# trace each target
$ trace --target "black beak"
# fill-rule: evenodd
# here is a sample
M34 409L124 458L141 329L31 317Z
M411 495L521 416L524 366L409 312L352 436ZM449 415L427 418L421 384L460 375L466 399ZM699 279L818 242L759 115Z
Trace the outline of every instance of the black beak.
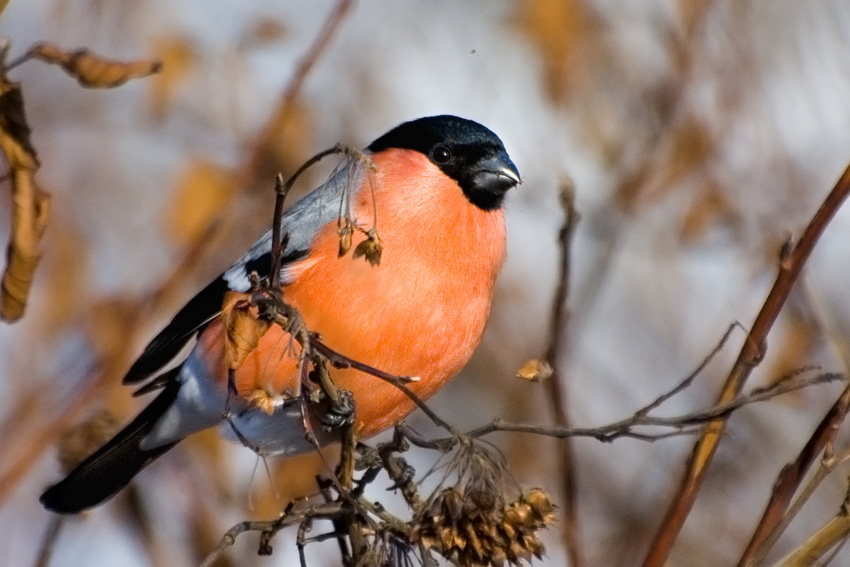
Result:
M521 179L517 169L506 152L499 152L495 156L484 159L476 164L476 171L472 181L475 191L488 193L501 196L512 188L521 183Z

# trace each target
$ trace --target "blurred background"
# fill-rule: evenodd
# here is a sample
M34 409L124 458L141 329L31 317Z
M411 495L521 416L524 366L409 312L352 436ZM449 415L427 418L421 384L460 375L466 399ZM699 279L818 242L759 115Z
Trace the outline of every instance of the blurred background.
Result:
M43 253L24 320L0 329L0 564L33 565L51 516L36 501L43 488L61 478L55 443L67 428L93 417L125 423L141 406L119 379L143 346L193 293L233 261L270 223L274 173L290 173L309 156L338 142L363 146L401 121L446 112L478 120L500 135L524 179L507 203L509 252L485 340L464 372L431 402L433 410L464 429L496 419L551 424L547 386L515 378L517 367L546 350L553 290L558 276L559 182L572 179L581 220L574 234L569 323L559 363L573 424L592 427L625 418L682 380L713 350L732 322L750 325L775 277L779 247L791 236L798 236L850 159L850 5L840 0L806 3L791 0L630 2L587 0L354 2L295 92L292 80L336 2L211 0L205 2L12 0L0 17L0 36L11 41L11 59L41 40L122 60L159 59L161 73L108 90L85 90L59 69L33 60L9 72L21 84L34 144L42 164L35 180L54 198ZM251 452L209 433L185 442L141 475L131 490L63 527L50 565L196 565L238 520L274 518L290 498L310 492L321 465L315 457L271 463L276 492ZM734 564L754 529L780 468L795 457L843 386L833 383L745 408L734 414L709 476L668 563L695 567ZM582 549L589 565L638 565L678 484L693 438L654 441L577 439L574 446ZM768 355L750 382L762 386L804 365L844 373L850 324L850 211L843 210L829 227L770 336ZM519 483L544 487L557 501L561 485L556 441L504 433L490 438L502 449ZM746 334L738 329L693 386L663 406L659 415L679 415L711 405ZM837 512L846 494L847 468L832 473L772 553L775 560ZM256 557L256 534L244 534L220 565L294 565L297 553L293 533L278 535L272 557ZM337 565L335 543L311 545L309 565ZM566 560L557 527L548 534L546 565L564 565ZM423 473L435 457L426 452L410 458ZM410 420L421 431L437 433L419 414ZM375 484L374 497L391 501L386 485ZM0 236L6 241L10 218L2 214ZM317 170L301 190L323 179ZM850 563L846 550L834 564Z

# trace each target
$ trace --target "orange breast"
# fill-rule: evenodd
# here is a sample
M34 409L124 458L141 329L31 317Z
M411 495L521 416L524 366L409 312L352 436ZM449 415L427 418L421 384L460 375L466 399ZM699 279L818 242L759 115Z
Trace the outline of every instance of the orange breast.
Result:
M376 172L364 175L364 182L352 197L351 214L354 223L369 230L376 219L383 248L380 266L372 266L362 258L354 259L350 253L338 259L337 223L330 223L316 235L308 257L294 266L294 281L284 288L284 299L301 312L308 327L320 334L324 342L339 353L393 374L420 377L409 386L419 397L428 398L463 367L480 340L489 313L494 283L505 254L504 218L501 211L486 212L470 204L455 182L446 177L420 153L404 150L388 150L375 157ZM336 385L354 392L357 418L361 438L371 436L407 415L416 406L392 385L353 369L332 370ZM237 390L244 396L259 388L275 393L299 391L290 337L277 327L272 327L237 372ZM221 361L221 325L216 321L207 328L201 341L220 379L225 375ZM365 238L357 233L352 249Z

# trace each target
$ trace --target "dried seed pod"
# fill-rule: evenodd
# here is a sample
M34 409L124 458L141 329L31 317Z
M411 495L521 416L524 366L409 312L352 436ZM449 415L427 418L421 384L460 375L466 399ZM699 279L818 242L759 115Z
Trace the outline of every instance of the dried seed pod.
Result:
M522 497L522 501L528 504L534 513L535 519L541 523L541 527L550 525L554 523L556 518L555 507L551 502L550 498L542 489L534 488L529 491Z
M353 228L349 220L347 218L344 225L338 229L339 241L339 246L338 257L342 257L350 250L352 243Z
M353 258L358 258L362 256L373 266L379 265L380 263L382 252L382 243L378 235L376 230L372 229L367 234L367 239L366 239L358 244L353 254Z
M522 503L513 503L505 513L504 521L518 527L520 526L527 527L531 525L532 521L532 509L528 504Z
M445 525L437 526L438 535L441 548L444 552L450 550L453 546L456 530L451 526Z
M447 516L451 521L456 522L460 520L463 516L464 510L464 495L457 489L453 487L448 489L447 489L442 493L444 505L443 508Z
M507 561L507 555L504 549L500 547L493 547L489 553L489 558L492 565L496 567L503 567Z

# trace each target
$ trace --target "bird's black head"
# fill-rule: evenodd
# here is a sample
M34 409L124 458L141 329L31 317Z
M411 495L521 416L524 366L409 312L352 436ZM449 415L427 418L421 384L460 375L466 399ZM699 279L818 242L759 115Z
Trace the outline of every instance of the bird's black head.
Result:
M494 210L501 207L505 193L520 182L520 176L498 136L487 128L473 121L449 115L422 118L401 124L373 142L367 149L373 153L392 148L415 150L425 155L448 176L456 181L470 202L484 210Z

